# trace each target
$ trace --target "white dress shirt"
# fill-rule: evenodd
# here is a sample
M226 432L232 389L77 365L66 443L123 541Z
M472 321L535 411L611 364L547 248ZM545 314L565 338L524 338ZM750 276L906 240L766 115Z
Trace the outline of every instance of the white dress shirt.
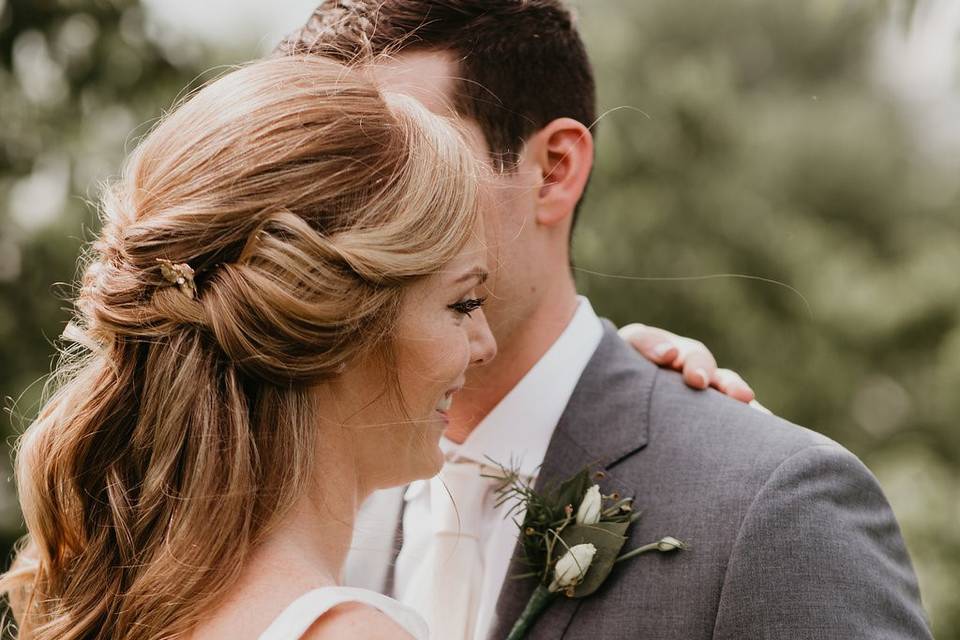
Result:
M532 483L544 458L555 428L585 367L601 341L603 328L589 301L579 296L577 310L565 330L541 358L460 445L442 437L441 447L449 461L466 460L490 465L488 458L508 466L514 466ZM396 561L392 595L402 602L414 568L425 555L431 542L429 481L416 481L403 490L393 489L378 493L365 503L358 516L354 542L345 570L345 584L383 590L394 549L394 535L400 510L403 506L403 545ZM518 528L513 519L522 520L522 511L506 518L510 503L495 509L496 496L492 490L484 501L481 530L484 575L474 640L483 640L492 626L496 603L517 541Z

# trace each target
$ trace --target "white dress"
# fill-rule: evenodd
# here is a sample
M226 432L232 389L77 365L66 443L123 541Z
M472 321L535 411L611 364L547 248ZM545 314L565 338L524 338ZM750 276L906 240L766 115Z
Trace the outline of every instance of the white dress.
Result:
M330 609L338 605L351 602L359 602L375 608L393 620L416 640L428 640L429 636L427 622L412 609L393 599L370 590L350 587L337 586L321 588L309 591L292 602L271 624L259 637L259 640L298 640L318 618Z

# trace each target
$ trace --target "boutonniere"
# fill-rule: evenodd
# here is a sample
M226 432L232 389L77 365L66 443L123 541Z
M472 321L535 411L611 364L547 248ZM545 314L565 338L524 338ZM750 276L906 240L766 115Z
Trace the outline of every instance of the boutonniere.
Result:
M582 598L593 594L605 581L615 564L650 551L669 552L689 548L682 541L670 536L621 554L629 527L641 516L633 507L633 497L622 497L617 493L604 496L588 468L560 484L556 489L539 493L514 470L498 464L502 473L498 478L503 482L497 490L498 506L513 500L509 514L525 509L524 521L519 526L524 559L530 571L510 578L517 579L537 577L538 585L506 640L522 640L538 617L559 597ZM603 472L598 472L597 479L603 478Z

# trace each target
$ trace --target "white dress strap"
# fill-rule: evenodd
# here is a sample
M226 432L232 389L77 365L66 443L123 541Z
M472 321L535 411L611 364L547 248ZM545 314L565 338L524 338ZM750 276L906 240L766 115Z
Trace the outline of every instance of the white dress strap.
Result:
M335 606L350 602L359 602L375 608L392 619L416 640L428 640L429 634L427 625L424 619L412 609L393 599L370 590L350 587L337 586L321 588L309 591L292 602L271 624L259 637L259 640L297 640L314 624L319 617Z

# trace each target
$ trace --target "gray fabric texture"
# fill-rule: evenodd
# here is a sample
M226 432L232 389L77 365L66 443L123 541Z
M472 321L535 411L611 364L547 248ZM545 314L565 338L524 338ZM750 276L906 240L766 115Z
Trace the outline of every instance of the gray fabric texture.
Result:
M602 490L635 496L643 517L633 526L624 551L672 534L691 545L690 550L668 554L646 554L620 564L597 593L585 599L561 599L553 604L530 632L531 640L698 639L919 639L932 638L911 563L893 514L874 476L855 456L827 437L750 408L713 391L699 392L687 388L677 373L659 369L641 358L619 339L613 326L605 322L605 336L581 378L555 432L537 482L538 489L567 478L586 465L606 471ZM504 639L535 585L533 581L507 579L501 592L490 640ZM508 575L523 573L523 566L515 556Z

